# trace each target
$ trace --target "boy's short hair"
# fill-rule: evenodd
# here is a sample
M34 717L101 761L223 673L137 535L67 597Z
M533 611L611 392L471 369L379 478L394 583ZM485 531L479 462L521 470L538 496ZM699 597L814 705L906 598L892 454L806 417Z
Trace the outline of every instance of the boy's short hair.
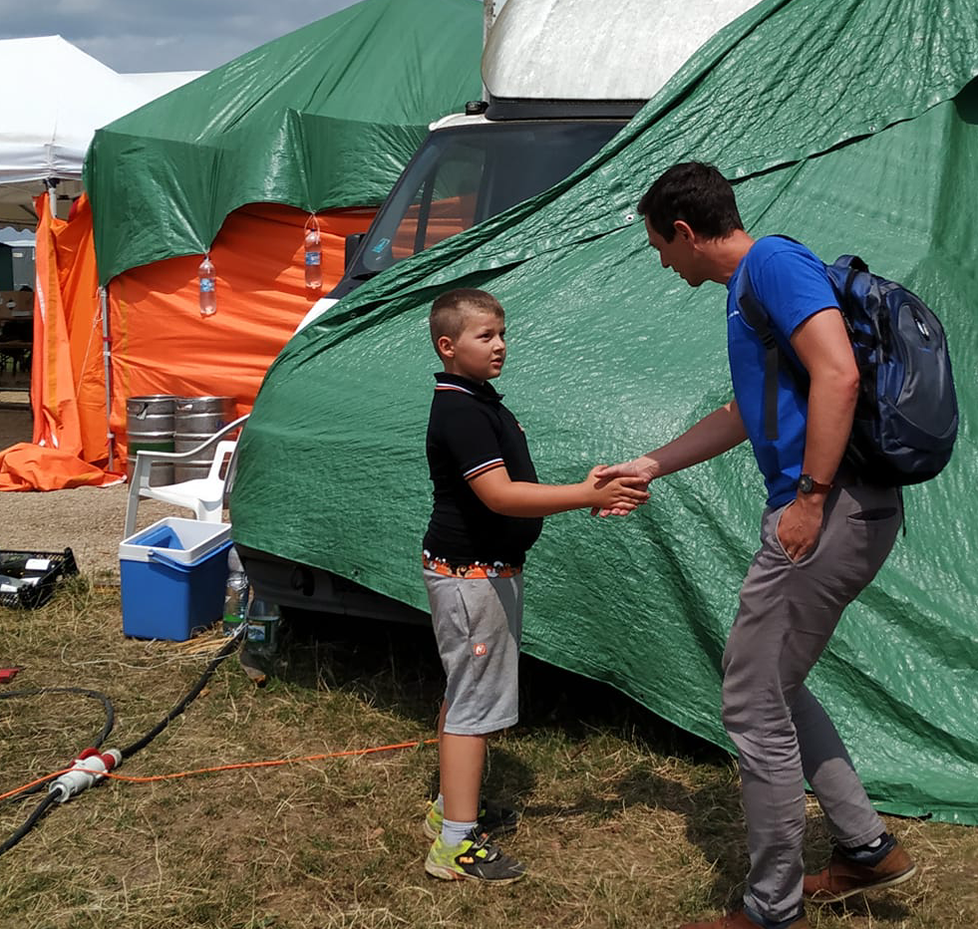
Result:
M501 319L505 319L505 311L497 299L486 291L472 288L458 288L445 293L434 299L429 318L429 325L432 342L437 352L437 340L445 334L454 340L458 338L465 326L467 317L472 311L482 311L492 313Z
M675 165L663 173L651 186L638 203L637 210L647 221L650 227L667 242L671 242L676 234L674 224L678 219L686 222L693 231L709 239L723 238L733 232L744 229L732 187L715 166L699 162L688 162Z

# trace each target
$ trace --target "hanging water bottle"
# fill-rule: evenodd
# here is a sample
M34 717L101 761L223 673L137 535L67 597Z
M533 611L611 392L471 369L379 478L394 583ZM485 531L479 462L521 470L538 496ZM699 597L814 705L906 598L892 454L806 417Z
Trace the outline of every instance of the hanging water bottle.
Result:
M199 305L201 315L206 317L215 314L217 309L215 284L216 286L215 268L208 255L205 255L198 269L199 287Z
M248 610L247 648L250 652L257 655L272 656L276 650L278 639L278 629L281 616L279 606L254 595Z
M323 281L322 270L322 256L320 232L317 219L313 215L310 219L312 225L307 224L307 228L304 243L305 255L304 259L305 271L305 282L307 293L317 298L321 290Z
M229 552L228 563L229 571L227 581L223 620L223 633L228 636L235 634L243 622L247 621L248 613L250 588L248 578L236 549L232 546Z

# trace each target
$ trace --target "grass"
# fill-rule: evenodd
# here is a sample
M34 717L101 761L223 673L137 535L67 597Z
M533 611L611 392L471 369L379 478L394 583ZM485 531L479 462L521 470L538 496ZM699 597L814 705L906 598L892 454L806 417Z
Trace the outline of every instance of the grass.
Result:
M421 817L436 785L437 752L427 747L141 784L110 781L53 810L0 861L0 925L40 929L204 929L432 929L470 924L559 929L673 926L736 904L743 891L746 857L736 767L727 755L669 726L608 688L527 659L522 668L522 723L492 746L486 790L522 809L525 822L504 848L529 863L531 878L503 888L445 884L424 876ZM125 763L120 774L150 775L251 760L291 758L431 737L442 678L429 630L305 616L292 622L267 688L255 688L234 656L222 664L201 696L152 743ZM173 644L123 638L118 589L96 586L83 577L73 580L44 609L2 613L4 663L24 666L9 690L74 685L106 693L115 705L115 727L105 746L127 746L156 724L199 677L211 656ZM978 926L978 830L922 822L889 820L921 865L921 877L909 885L842 905L808 908L815 929ZM62 766L103 728L101 703L72 694L0 699L0 793ZM0 804L0 842L17 829L38 803L40 796ZM814 866L824 862L830 846L813 803L805 855Z

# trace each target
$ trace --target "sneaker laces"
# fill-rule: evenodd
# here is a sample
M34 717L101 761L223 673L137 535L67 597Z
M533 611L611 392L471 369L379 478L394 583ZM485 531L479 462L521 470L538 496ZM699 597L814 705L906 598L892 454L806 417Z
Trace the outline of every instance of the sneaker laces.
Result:
M470 854L474 852L481 851L485 851L485 856L483 860L490 862L499 858L501 853L498 847L491 842L489 833L482 832L478 836L469 850ZM473 836L476 832L473 830Z

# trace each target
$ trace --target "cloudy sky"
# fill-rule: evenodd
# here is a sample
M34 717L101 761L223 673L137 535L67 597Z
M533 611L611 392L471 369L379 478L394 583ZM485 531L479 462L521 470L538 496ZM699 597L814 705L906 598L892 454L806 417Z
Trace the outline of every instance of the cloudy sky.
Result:
M355 0L0 0L0 38L59 35L118 72L210 70L264 43L317 20L352 4Z

